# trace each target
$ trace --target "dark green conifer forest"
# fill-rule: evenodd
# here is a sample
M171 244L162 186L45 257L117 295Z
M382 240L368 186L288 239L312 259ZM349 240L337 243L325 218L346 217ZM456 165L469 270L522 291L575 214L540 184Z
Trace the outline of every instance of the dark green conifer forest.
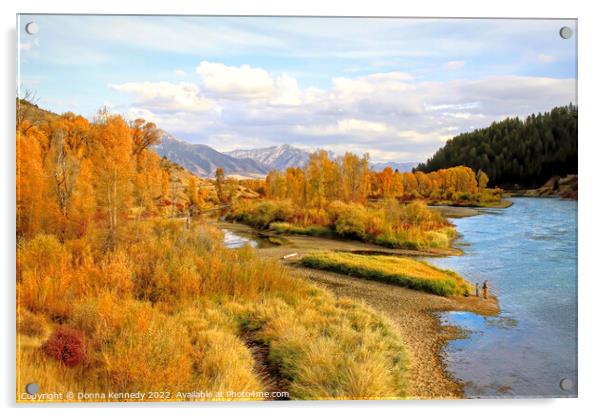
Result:
M490 178L490 185L505 187L517 186L524 187L538 187L554 176L559 175L576 174L578 163L578 141L577 137L578 125L578 107L569 103L569 106L557 107L543 114L532 114L522 121L518 118L508 118L500 122L494 122L488 127L461 134L451 139L426 162L418 165L415 170L429 172L464 164L475 171L484 170Z

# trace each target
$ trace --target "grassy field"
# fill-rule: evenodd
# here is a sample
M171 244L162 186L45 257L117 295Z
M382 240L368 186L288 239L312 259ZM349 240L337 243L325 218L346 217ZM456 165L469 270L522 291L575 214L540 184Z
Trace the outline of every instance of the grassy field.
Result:
M50 392L165 391L171 394L155 400L200 400L194 397L178 396L176 392L229 392L287 391L292 399L337 399L402 398L406 396L408 362L402 341L387 319L356 302L336 297L297 277L276 260L260 258L253 248L225 249L218 230L203 223L188 230L182 223L164 220L137 224L117 251L102 254L93 240L61 242L53 236L41 234L18 245L17 309L18 329L17 335L18 401L26 383L35 380L41 387L40 393ZM73 401L114 400L109 397L76 397ZM207 400L232 400L236 398L213 396ZM243 400L262 399L256 396L242 396Z
M440 269L421 261L392 256L372 255L362 255L347 253L325 252L309 253L301 259L301 264L306 267L336 272L362 278L380 281L444 296L462 295L469 291L469 285L455 272Z

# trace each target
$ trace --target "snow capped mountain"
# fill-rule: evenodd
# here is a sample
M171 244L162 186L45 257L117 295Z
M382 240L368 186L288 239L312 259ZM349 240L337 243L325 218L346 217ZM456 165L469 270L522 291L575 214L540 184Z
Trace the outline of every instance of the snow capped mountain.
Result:
M193 144L179 139L164 131L160 141L154 148L158 154L182 166L194 174L201 177L213 177L217 168L221 166L223 168L226 175L234 175L246 177L263 177L269 170L266 166L251 159L245 158L237 158L221 153L207 145L199 144Z
M411 172L413 168L417 166L418 162L379 162L371 164L372 169L378 172L383 171L386 167L390 167L394 170L398 170L400 172Z
M182 166L194 174L201 177L213 177L217 168L221 166L226 175L234 175L240 177L263 177L271 170L283 171L290 167L304 167L307 163L311 153L305 150L286 144L256 149L238 149L230 152L222 153L204 144L193 144L177 138L164 131L160 143L154 146L157 153ZM382 171L386 166L404 172L410 171L418 163L410 162L383 162L370 164L375 171ZM331 159L337 156L332 152L328 152Z
M310 153L306 151L287 144L256 149L238 149L225 154L237 158L246 158L254 160L268 167L269 169L284 170L289 167L303 167L309 159Z

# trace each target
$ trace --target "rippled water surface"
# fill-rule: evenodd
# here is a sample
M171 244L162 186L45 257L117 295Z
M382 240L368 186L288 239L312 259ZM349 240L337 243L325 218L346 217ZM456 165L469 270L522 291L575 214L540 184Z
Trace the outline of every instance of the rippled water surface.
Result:
M222 229L224 236L224 245L229 248L238 248L242 247L247 244L248 244L255 248L258 246L258 242L254 239L239 235L229 230Z
M489 210L482 215L454 220L461 237L456 244L465 251L465 255L438 259L429 259L430 263L457 271L473 282L482 282L487 279L492 292L498 296L502 312L499 317L485 318L471 313L459 312L441 314L442 322L457 325L467 330L467 338L451 341L445 349L450 372L465 384L465 391L468 397L499 396L576 396L577 371L577 202L556 199L516 198L512 207L500 210ZM560 380L569 378L573 383L573 388L567 391L560 388Z

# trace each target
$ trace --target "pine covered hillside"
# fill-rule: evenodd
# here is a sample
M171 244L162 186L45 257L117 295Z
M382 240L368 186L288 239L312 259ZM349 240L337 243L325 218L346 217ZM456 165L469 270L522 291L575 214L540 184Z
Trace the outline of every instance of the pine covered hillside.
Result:
M266 166L271 170L284 170L290 167L302 167L306 165L309 159L310 153L304 150L300 149L288 144L256 149L238 149L225 154L240 159L246 158L254 160Z
M577 173L578 159L578 106L571 105L555 108L543 114L532 114L522 121L518 118L508 118L500 122L494 122L489 127L458 135L450 140L425 163L418 165L417 171L430 172L459 165L467 166L476 171L483 170L489 175L491 185L506 187L516 185L529 188L541 186L552 177Z

